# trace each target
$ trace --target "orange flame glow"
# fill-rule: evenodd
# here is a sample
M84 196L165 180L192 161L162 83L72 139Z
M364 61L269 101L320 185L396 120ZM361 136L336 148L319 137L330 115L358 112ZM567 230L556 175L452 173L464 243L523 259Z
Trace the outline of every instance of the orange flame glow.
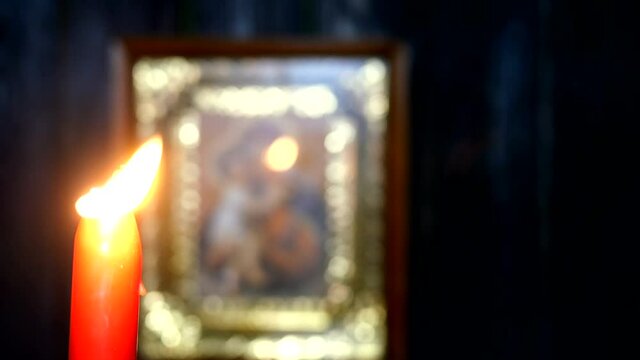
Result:
M152 187L161 162L162 152L162 141L159 136L155 136L143 144L131 158L119 169L113 175L103 186L94 188L77 200L76 205L77 212L83 217L104 220L115 220L135 210L146 198Z

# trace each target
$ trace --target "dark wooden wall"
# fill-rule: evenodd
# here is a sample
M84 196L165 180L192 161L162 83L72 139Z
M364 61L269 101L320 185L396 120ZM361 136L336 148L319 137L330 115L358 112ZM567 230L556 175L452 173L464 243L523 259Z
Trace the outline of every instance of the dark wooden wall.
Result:
M109 167L105 158L109 124L108 46L112 39L123 35L206 36L241 38L288 36L348 39L387 35L407 42L411 49L411 200L409 351L410 359L480 359L617 358L611 354L631 350L638 331L621 331L637 319L639 299L635 294L640 273L638 237L633 235L637 212L637 180L628 173L637 166L637 138L628 123L638 119L636 102L638 40L633 13L624 5L611 2L566 0L484 1L283 0L93 1L12 0L0 2L0 290L2 340L0 358L62 359L66 356L72 239L75 223L73 201L97 173Z

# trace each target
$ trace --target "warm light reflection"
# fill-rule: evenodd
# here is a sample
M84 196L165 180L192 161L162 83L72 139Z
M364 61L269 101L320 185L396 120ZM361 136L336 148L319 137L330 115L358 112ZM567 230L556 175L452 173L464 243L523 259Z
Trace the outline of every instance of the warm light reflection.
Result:
M337 154L343 151L349 142L353 140L355 136L355 130L351 124L347 121L342 120L333 124L333 130L326 135L324 143L325 147L328 152L333 154Z
M338 101L336 97L329 87L325 85L316 85L300 88L295 90L292 95L291 103L295 111L298 115L316 118L333 113L337 110L338 105Z
M290 360L299 359L303 349L302 348L300 339L294 336L288 335L290 336L286 336L277 342L277 348L278 358L285 360Z
M281 172L288 170L294 165L298 157L299 151L299 146L296 140L289 136L281 136L272 143L265 152L263 159L265 165L272 171Z
M162 153L162 141L159 136L155 136L142 145L126 164L116 171L111 178L103 186L94 188L77 200L76 209L82 217L98 219L106 223L113 221L128 213L133 211L144 201L152 186L160 165Z
M319 118L334 113L338 108L338 99L330 87L326 85L312 85L310 86L283 86L279 87L273 86L250 86L238 87L234 86L216 87L204 87L197 90L194 94L194 102L200 108L206 111L215 111L234 116L254 117L267 116L282 116L291 110L300 117Z
M188 147L192 147L198 145L200 138L200 131L197 125L191 122L187 122L180 126L178 135L180 142L184 145Z

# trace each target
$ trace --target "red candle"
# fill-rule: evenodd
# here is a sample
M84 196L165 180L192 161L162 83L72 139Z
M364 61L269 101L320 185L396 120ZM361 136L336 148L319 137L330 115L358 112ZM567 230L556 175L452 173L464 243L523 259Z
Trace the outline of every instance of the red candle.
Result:
M139 302L139 291L141 284L141 251L140 240L133 211L144 201L152 185L161 160L162 142L156 137L145 143L123 167L102 187L93 189L77 201L76 206L81 218L75 237L72 285L69 360L93 360L112 359L127 360L136 358Z

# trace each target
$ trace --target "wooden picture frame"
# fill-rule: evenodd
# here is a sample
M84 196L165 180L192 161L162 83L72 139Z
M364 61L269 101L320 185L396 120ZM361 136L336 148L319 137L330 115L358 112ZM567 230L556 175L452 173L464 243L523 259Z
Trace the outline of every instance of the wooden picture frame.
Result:
M299 41L229 41L205 39L125 39L114 46L114 125L121 147L130 146L158 131L165 139L166 154L157 196L140 216L144 258L144 280L149 292L142 300L139 347L142 358L264 358L405 359L406 351L407 135L407 58L404 46L388 40L345 42ZM317 257L302 262L319 264L312 270L292 267L291 275L308 271L305 280L281 280L293 277L255 275L277 266L265 260L269 248L265 243L271 224L276 224L276 210L284 218L296 219L294 249L304 238L313 239ZM307 199L323 200L324 217L303 216L303 211L281 200L263 201L266 205L250 212L242 201L225 200L230 193L255 193L248 184L267 189L285 189L287 202L306 191ZM223 240L235 229L220 222L222 211L232 211L238 207L231 219L251 219L250 234L257 234L258 260L238 260L231 255L216 263L217 254L247 254L232 244L228 253L222 245L250 237L245 222L225 244ZM292 147L274 147L277 140L289 140L294 132L296 176L285 177L283 172L267 162L269 151L291 158ZM269 167L275 181L254 172L262 164ZM205 220L217 224L215 237L207 235ZM253 198L247 204L263 203ZM304 184L294 179L311 179Z

